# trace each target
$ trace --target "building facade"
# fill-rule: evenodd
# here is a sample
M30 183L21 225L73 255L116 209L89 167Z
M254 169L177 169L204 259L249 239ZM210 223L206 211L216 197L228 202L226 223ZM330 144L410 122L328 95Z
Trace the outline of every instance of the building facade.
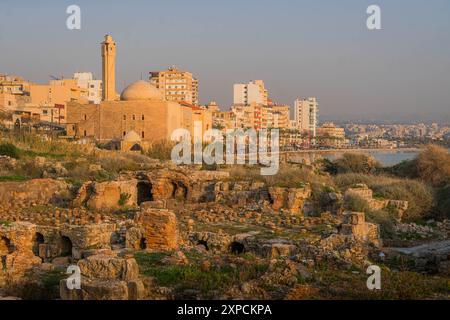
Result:
M255 80L245 84L234 84L234 105L250 105L254 103L264 105L268 105L268 91L265 87L263 80Z
M166 100L171 101L181 102L183 101L193 105L199 105L198 88L198 80L189 72L180 70L175 67L171 67L164 71L156 71L150 72L150 83L161 91Z
M95 80L91 72L84 72L80 73L75 73L73 77L77 82L77 87L87 90L87 98L90 103L99 104L102 99L102 80Z
M317 99L314 97L308 97L310 98L296 99L294 103L294 119L297 123L297 126L299 130L308 132L312 137L315 137L317 133L319 107Z

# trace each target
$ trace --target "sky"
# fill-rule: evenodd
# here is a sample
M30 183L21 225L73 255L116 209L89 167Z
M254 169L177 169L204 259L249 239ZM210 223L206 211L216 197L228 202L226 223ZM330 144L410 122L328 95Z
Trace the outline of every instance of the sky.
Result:
M20 75L32 81L43 83L50 81L50 75L70 77L76 71L92 71L97 78L101 78L100 44L105 34L111 34L117 44L116 73L118 92L135 80L146 79L149 71L161 70L173 65L193 73L199 80L200 103L205 104L214 99L226 110L233 102L233 83L243 83L255 79L265 80L271 100L292 106L296 97L316 96L320 103L320 114L323 118L338 119L405 119L430 120L450 118L450 1L446 0L230 0L136 0L124 1L106 0L34 1L0 0L0 73ZM366 8L372 4L380 5L382 30L368 30ZM74 3L81 8L81 30L68 30L66 8Z

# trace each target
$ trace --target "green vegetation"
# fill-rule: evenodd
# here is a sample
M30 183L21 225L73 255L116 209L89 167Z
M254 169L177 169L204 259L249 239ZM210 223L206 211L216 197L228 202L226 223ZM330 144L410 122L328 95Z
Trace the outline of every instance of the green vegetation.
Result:
M146 153L149 157L153 159L164 160L169 160L171 159L171 155L172 149L174 145L172 142L160 141L161 142L156 142L151 145L149 149Z
M199 258L190 254L186 254L190 259L190 263L183 265L167 265L163 263L163 259L169 255L166 253L136 253L135 257L140 267L141 274L154 277L158 285L167 286L174 286L179 291L190 289L199 290L206 298L212 290L225 289L230 287L252 279L256 279L266 272L268 267L267 263L259 263L246 257L245 262L232 267L230 264L214 265L208 270L202 270L199 262Z
M450 284L447 277L432 277L414 272L390 270L387 266L382 266L382 286L381 290L368 290L366 284L367 276L364 270L357 270L357 273L346 270L337 270L333 268L319 268L315 277L315 284L322 290L307 299L341 299L374 300L406 300L435 299L444 298L450 294Z
M0 176L0 182L17 182L24 181L28 180L28 178L20 175L14 175L10 176Z
M332 174L353 173L365 173L363 174L375 173L381 168L381 164L376 160L372 157L364 154L352 153L345 153L342 157L337 159L333 161L327 159L321 160L325 171Z
M5 156L9 156L9 157L17 159L20 158L20 151L14 144L10 143L2 143L4 144L0 144L0 155Z
M121 193L120 196L118 203L121 207L125 206L130 198L131 198L131 195L127 193Z

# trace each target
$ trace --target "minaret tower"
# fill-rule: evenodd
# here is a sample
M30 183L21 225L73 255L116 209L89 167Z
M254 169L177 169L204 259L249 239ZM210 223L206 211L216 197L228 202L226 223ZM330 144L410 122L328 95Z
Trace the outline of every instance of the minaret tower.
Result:
M105 35L105 40L101 43L102 65L102 70L103 90L102 97L103 101L111 101L116 100L115 79L115 64L116 48L116 44L113 39L111 35Z

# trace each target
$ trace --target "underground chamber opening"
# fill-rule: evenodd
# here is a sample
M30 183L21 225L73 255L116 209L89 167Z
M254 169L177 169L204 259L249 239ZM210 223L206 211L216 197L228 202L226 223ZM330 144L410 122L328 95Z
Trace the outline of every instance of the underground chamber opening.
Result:
M11 243L10 239L9 239L6 237L2 236L0 239L0 256L5 256L14 252L14 248L12 244Z
M207 241L203 240L198 240L197 242L197 246L201 246L205 248L204 249L208 251L209 249L209 247Z
M151 183L144 181L142 181L137 184L137 204L139 205L144 202L151 201L153 201L152 188L152 187Z
M33 253L37 256L39 256L39 247L40 245L45 243L44 235L38 232L37 232L34 237L33 240Z
M240 254L244 253L245 249L244 245L242 243L234 241L229 246L229 251L234 254Z
M61 238L61 256L71 256L72 254L72 250L73 246L72 242L69 237L63 236Z
M172 192L172 198L176 199L183 200L187 198L188 188L184 185L185 184L172 182L173 191Z
M140 241L139 246L141 250L145 250L147 247L147 243L145 238L141 238Z

